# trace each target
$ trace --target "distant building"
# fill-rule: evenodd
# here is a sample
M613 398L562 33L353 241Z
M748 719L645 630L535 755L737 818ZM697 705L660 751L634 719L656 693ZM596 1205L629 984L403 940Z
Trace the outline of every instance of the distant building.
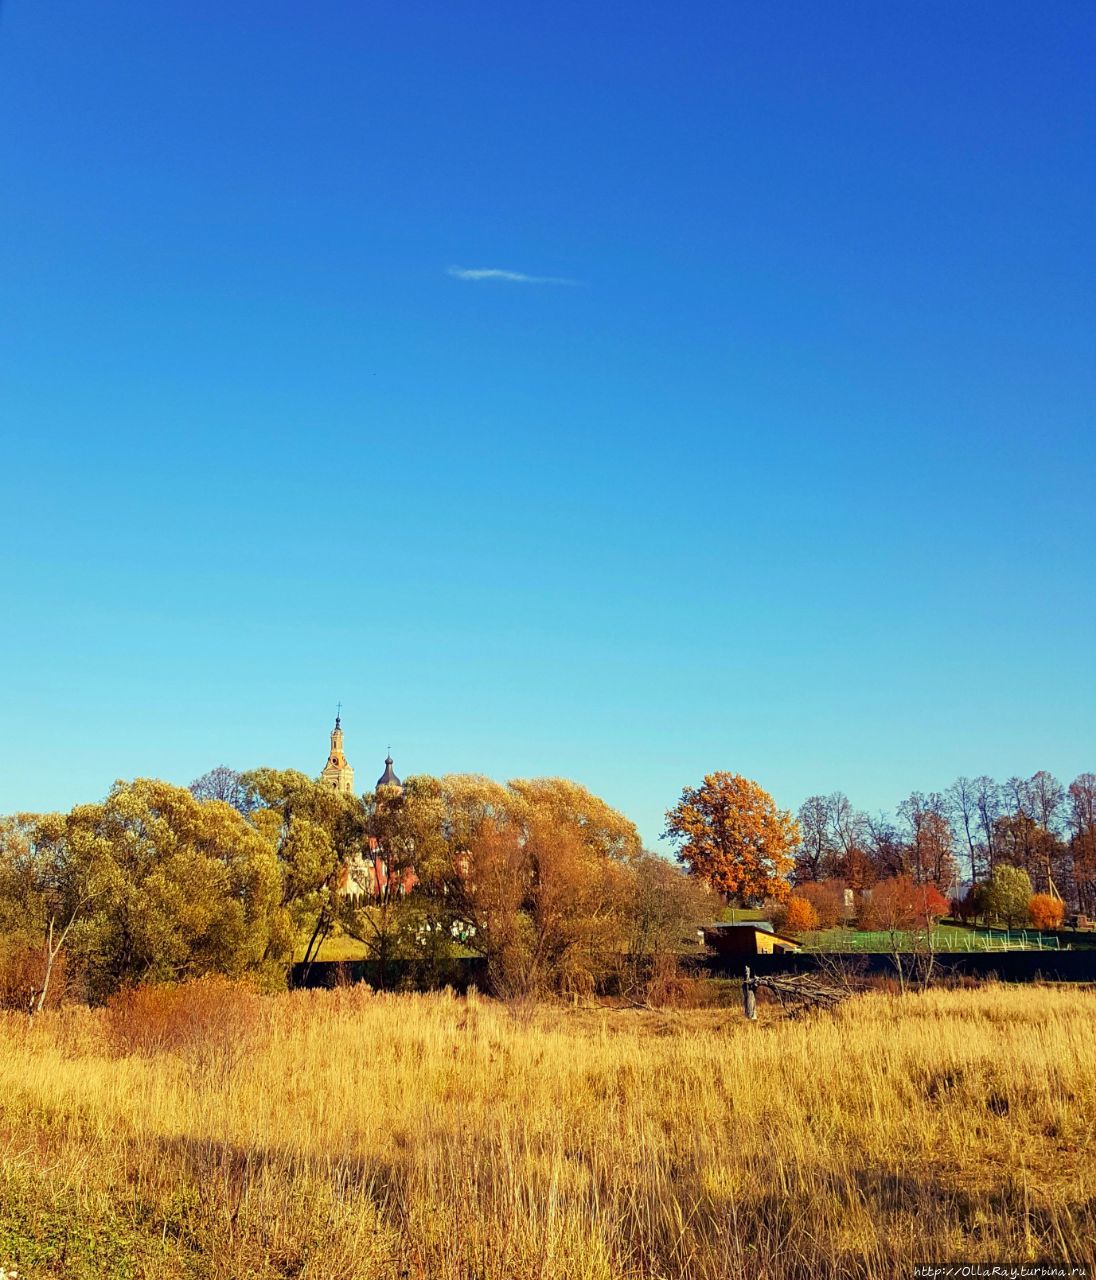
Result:
M400 779L396 775L393 770L393 760L389 753L385 759L385 771L377 781L376 788L387 787L394 787L402 792L402 784Z
M341 728L341 715L337 715L334 727L330 736L330 749L328 758L319 780L335 791L353 795L354 785L354 773L345 756L343 744L343 732Z
M351 856L339 869L334 887L339 895L353 901L369 899L377 901L387 896L401 896L411 891L418 882L414 869L410 867L404 868L402 872L390 874L379 842L370 836L366 849Z
M732 955L762 955L795 952L801 950L799 942L790 937L776 933L771 923L764 921L745 922L722 922L705 926L702 931L705 943L719 954Z
M407 893L418 881L412 868L404 869L393 884L379 841L369 836L363 848L349 857L338 870L335 882L337 893L351 899L380 899L387 893ZM330 751L319 781L336 792L354 794L354 772L345 755L341 715L337 715L330 737ZM392 756L388 754L385 760L385 770L375 784L377 788L393 788L402 793L402 782L394 772Z
M344 749L344 737L341 725L341 714L338 714L331 732L329 754L319 780L333 790L347 794L354 794L354 770L347 760ZM394 772L392 756L388 754L385 759L385 768L375 787L394 787L402 791L402 782Z

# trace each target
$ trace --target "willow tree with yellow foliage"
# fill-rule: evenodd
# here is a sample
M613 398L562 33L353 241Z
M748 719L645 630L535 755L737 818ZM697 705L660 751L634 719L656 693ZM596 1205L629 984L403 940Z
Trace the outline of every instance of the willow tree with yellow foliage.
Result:
M706 775L698 788L685 787L677 804L667 812L664 837L674 842L678 859L697 877L726 899L744 905L769 897L782 902L789 894L788 876L793 864L793 851L800 839L799 826L790 811L779 809L771 796L755 782L737 774L718 772Z
M518 779L503 785L476 776L450 775L439 782L447 813L445 825L455 871L443 906L471 949L486 957L491 991L507 996L528 997L552 991L592 991L620 959L626 941L628 890L642 843L633 823L580 784L561 778Z

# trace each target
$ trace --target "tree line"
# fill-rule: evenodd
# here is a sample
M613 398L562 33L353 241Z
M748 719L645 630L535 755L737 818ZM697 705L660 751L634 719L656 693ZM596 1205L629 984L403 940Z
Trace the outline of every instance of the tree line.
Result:
M976 882L956 910L1018 917L1044 907L1096 914L1096 775L1084 772L1067 787L1044 771L1026 779L959 778L945 793L911 793L893 817L858 812L843 793L808 797L795 817L751 780L727 772L708 775L668 812L666 832L685 871L644 849L634 823L576 782L555 777L499 783L477 775L422 776L360 796L342 794L294 770L259 769L242 774L220 767L184 789L153 778L117 783L103 801L59 813L0 817L0 1004L36 1009L67 989L98 1001L129 985L225 974L281 986L296 953L309 964L336 933L358 938L383 975L409 965L426 981L440 981L457 956L477 955L485 959L491 989L502 996L590 990L610 982L631 991L671 977L673 958L714 908L706 893L746 905L768 902L798 929L831 915L849 888L878 928L939 917L964 878ZM365 892L350 892L353 868L363 873Z
M1067 786L1045 770L1029 778L1013 777L1002 783L987 776L959 777L945 792L912 792L898 807L896 814L872 816L855 808L843 792L811 796L800 806L797 817L799 836L793 855L792 877L797 886L836 878L854 889L867 888L878 881L904 875L916 884L932 884L945 893L954 893L960 884L987 884L999 866L1015 867L1026 873L1035 892L1060 898L1071 911L1096 915L1096 773L1083 772Z
M727 772L708 774L697 787L686 787L668 815L665 836L675 844L678 857L696 877L731 904L766 907L770 920L795 935L854 921L863 929L890 934L893 940L911 933L931 934L934 923L949 912L962 917L1054 929L1062 920L1067 906L1084 915L1096 906L1096 774L1082 773L1067 787L1043 770L1029 779L1013 778L1000 785L988 777L960 778L944 793L911 793L894 816L871 816L855 809L844 792L807 797L796 815L780 808L756 782Z
M708 911L695 884L669 862L644 850L634 824L580 784L556 777L499 783L480 776L419 777L360 796L339 793L294 770L259 769L241 774L221 767L184 789L153 778L117 783L101 803L77 806L67 813L19 814L0 820L0 1003L35 1010L69 990L97 1002L130 985L191 979L214 973L249 977L266 986L284 985L295 953L314 959L328 937L340 932L358 939L383 970L399 961L437 979L456 955L485 957L491 989L502 996L589 990L610 980L627 987L651 981L651 956L672 955ZM345 893L347 867L381 865L365 895Z

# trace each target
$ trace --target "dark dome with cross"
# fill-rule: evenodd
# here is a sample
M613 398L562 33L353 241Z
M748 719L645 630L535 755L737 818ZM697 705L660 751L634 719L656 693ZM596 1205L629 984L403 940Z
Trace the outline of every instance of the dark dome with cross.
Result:
M393 770L393 761L390 753L385 760L385 771L376 783L377 788L384 787L402 787L402 783Z

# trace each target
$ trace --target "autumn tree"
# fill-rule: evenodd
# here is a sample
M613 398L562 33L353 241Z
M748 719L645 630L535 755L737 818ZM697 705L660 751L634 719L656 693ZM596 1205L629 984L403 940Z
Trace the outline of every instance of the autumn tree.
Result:
M1079 775L1070 785L1068 792L1069 849L1073 882L1079 907L1087 913L1096 913L1096 774L1087 772Z
M425 898L422 926L424 939L433 945L440 939L450 938L487 959L489 982L496 993L511 986L528 887L525 841L528 806L511 788L481 774L451 774L429 780L439 809L437 821L441 855L427 874L417 869Z
M1027 786L1031 815L1037 824L1038 832L1034 847L1039 866L1039 880L1045 880L1046 887L1053 897L1059 893L1057 881L1065 883L1071 874L1066 843L1062 838L1066 791L1058 779L1047 771L1041 770L1032 776Z
M932 883L944 889L948 888L955 882L957 871L953 853L954 835L948 815L948 805L940 793L913 792L899 807L899 813L908 825L907 852L904 869L918 883Z
M961 835L972 880L986 879L998 861L1022 867L1030 876L1048 890L1077 898L1081 893L1076 864L1067 834L1072 835L1070 794L1052 774L1040 770L1029 779L1013 776L1002 786L987 776L957 778L947 793L949 817Z
M974 881L967 889L962 898L955 901L954 906L955 913L965 922L974 921L985 914L986 884Z
M807 798L800 807L797 815L800 837L794 856L794 879L797 884L822 880L834 873L839 851L831 835L831 810L829 798L819 795L814 795Z
M961 831L968 858L969 878L972 882L978 878L978 848L975 837L975 826L977 818L976 793L974 783L969 777L959 776L945 794L952 826Z
M835 791L827 799L827 805L832 839L837 851L836 874L850 888L857 890L862 889L871 884L875 878L875 873L867 847L867 820L865 815L854 808L849 799L842 791Z
M629 867L589 848L577 826L552 824L536 814L524 825L487 820L478 826L469 843L470 869L463 882L456 906L467 930L468 945L487 957L490 986L496 994L518 998L534 997L551 990L590 992L612 968L625 943Z
M1061 926L1064 916L1064 906L1061 900L1048 894L1034 894L1028 902L1028 916L1033 927L1040 930L1055 930Z
M521 949L528 934L523 925L523 913L530 900L531 876L521 827L486 816L462 842L468 868L454 895L454 916L460 919L470 946L487 960L489 981L496 994L505 993L520 985L528 969L522 962Z
M860 841L863 827L863 815L856 811L845 792L837 791L829 795L826 802L832 834L841 854L847 854L852 847Z
M504 784L482 775L474 774L448 774L435 780L437 797L440 807L440 833L455 873L482 830L488 829L521 828L528 810L523 800Z
M32 1014L40 1012L57 988L54 976L65 967L65 944L89 913L98 889L93 876L81 874L81 868L68 855L62 837L65 819L59 814L36 815L23 813L0 819L0 1007L14 1007Z
M840 924L845 914L844 899L844 884L837 880L832 879L816 882L810 882L797 886L793 896L800 897L810 903L817 919L817 927L821 929L832 929Z
M880 814L875 817L866 818L865 825L867 849L875 880L885 880L903 874L906 868L907 850L902 834L886 814Z
M626 924L626 947L622 987L650 999L661 983L663 988L676 974L679 953L694 946L699 926L711 917L711 899L698 882L666 859L645 851L630 861L624 889L624 913Z
M908 875L900 875L877 883L861 905L860 922L863 928L890 933L909 932L927 928L947 912L948 902L934 885L917 883Z
M469 948L487 957L492 989L501 994L524 997L548 990L589 991L611 971L628 948L631 915L642 899L635 882L643 855L635 825L580 784L557 778L516 780L506 785L472 775L450 775L437 781L444 855L438 865L448 864L448 874L437 879L438 888L430 904L432 926L449 926Z
M1023 868L1002 863L995 867L985 888L984 903L986 914L1011 926L1022 924L1028 918L1028 904L1032 896L1032 888L1029 875Z
M390 962L399 959L429 960L431 972L451 952L447 913L430 910L432 903L443 897L448 865L442 827L442 803L438 781L429 777L411 777L400 786L384 786L363 797L364 820L358 850L359 864L368 868L371 881L364 896L346 895L338 899L337 923L343 932L363 942L370 957L378 962L381 986L388 986Z
M295 937L303 932L308 939L304 960L309 960L324 937L333 929L338 910L338 877L341 868L362 845L365 817L360 799L322 785L299 771L259 768L241 776L253 802L248 821L273 846L281 876L280 907L288 914Z
M861 903L860 921L863 928L887 934L889 952L903 990L911 970L904 953L912 953L912 964L921 964L923 976L927 979L933 962L934 930L937 921L948 911L948 901L932 883L916 883L911 876L904 874L878 882Z
M43 880L49 878L49 871L45 876L35 846L35 830L40 820L38 815L22 813L0 818L0 1008L18 1009L24 1012L33 1010L45 985L45 943L50 911L45 900Z
M526 938L522 958L526 971L522 989L531 993L551 986L563 991L592 993L600 977L611 970L615 955L619 953L626 935L629 867L588 843L580 826L568 823L560 824L539 813L530 820L526 836L529 895L524 921Z
M1002 811L1001 787L990 777L982 774L973 781L975 810L977 814L977 824L984 855L984 867L987 874L991 871L996 861L996 851L995 838L996 822Z
M707 775L699 787L685 788L676 806L667 812L664 836L675 844L678 858L688 869L726 899L744 904L770 898L781 901L789 894L788 876L793 864L792 852L800 840L800 828L790 812L778 809L771 796L755 782L735 774L720 772Z
M1043 891L1048 891L1055 887L1054 868L1064 852L1064 847L1054 832L1047 829L1028 811L1018 811L1000 816L995 823L995 841L998 858L1024 870L1034 883L1038 883Z
M642 847L640 836L633 822L579 783L564 778L552 777L533 779L515 779L508 784L508 789L524 807L528 820L536 820L557 827L575 831L593 855L624 861L638 856Z
M797 893L793 893L786 903L781 918L781 926L786 932L797 935L815 930L820 927L819 917L811 901Z
M199 802L189 791L158 780L142 779L116 784L102 804L76 806L69 814L50 817L47 837L55 858L66 867L80 894L94 894L90 912L69 939L72 950L82 963L92 997L104 996L129 982L179 980L211 973L282 976L293 943L287 917L281 905L281 879L274 847L241 814L222 801Z
M245 816L251 813L258 801L254 791L248 786L243 774L221 764L193 781L188 788L198 801L217 800L225 802Z
M1063 809L1066 792L1059 780L1047 771L1041 769L1028 781L1027 792L1032 815L1045 829L1057 831L1061 813Z

